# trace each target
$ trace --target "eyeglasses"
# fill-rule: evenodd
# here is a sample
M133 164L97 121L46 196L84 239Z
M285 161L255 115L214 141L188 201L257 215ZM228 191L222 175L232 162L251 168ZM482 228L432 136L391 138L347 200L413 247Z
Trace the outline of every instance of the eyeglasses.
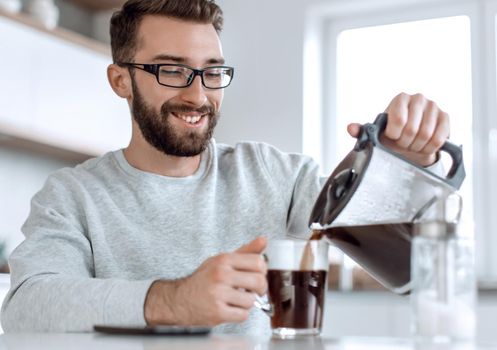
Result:
M197 75L201 77L201 80L204 87L210 89L221 89L227 87L232 81L234 73L234 68L226 66L213 66L202 69L197 69L181 64L152 64L126 63L122 62L117 64L139 69L156 76L157 81L160 85L177 88L184 88L190 86Z

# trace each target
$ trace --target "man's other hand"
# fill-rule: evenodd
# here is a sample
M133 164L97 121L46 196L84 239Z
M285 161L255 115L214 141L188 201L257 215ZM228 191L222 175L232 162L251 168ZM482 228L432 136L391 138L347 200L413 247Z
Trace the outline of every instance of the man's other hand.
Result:
M235 251L214 256L204 261L192 275L176 281L155 281L149 290L145 303L145 318L148 325L158 325L162 324L214 326L223 323L243 322L248 319L249 311L253 306L255 299L254 293L261 295L265 293L267 289L266 275L267 266L261 254L266 247L267 241L264 237L259 237Z

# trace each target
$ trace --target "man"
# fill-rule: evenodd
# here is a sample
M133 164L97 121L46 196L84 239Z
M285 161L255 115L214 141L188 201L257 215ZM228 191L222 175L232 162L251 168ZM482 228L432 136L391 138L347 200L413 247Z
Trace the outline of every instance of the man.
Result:
M218 33L222 26L222 12L211 0L130 0L111 19L111 38L114 63L108 67L108 79L116 94L128 101L133 119L131 140L128 147L88 161L72 169L62 169L50 176L42 190L33 197L31 212L22 229L27 239L11 254L12 286L3 304L2 325L5 331L90 331L94 324L132 325L165 324L217 326L215 330L227 332L261 333L269 330L268 318L253 306L255 294L263 294L267 287L265 280L266 266L261 257L267 239L288 235L308 237L307 222L312 206L321 186L317 165L307 156L283 153L266 144L242 142L234 147L218 144L211 138L223 98L223 89L232 81L233 69L225 65ZM448 135L448 117L432 102L419 95L399 94L388 106L389 119L384 142L413 160L427 167L437 161L436 153ZM353 136L357 136L360 125L352 124L348 131Z

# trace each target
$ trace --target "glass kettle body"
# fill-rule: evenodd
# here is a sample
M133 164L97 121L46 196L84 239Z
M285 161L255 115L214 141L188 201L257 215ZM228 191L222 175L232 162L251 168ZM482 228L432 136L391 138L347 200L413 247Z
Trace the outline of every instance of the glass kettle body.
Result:
M388 115L381 113L373 123L364 125L354 148L342 161L331 174L316 201L309 222L311 230L323 232L331 242L354 260L387 288L401 294L410 292L410 258L413 223L421 219L429 213L428 208L439 198L445 197L457 190L464 180L465 172L462 157L462 148L449 142L445 143L441 149L452 157L452 165L445 178L433 173L413 163L383 146L380 141L380 135L385 129Z

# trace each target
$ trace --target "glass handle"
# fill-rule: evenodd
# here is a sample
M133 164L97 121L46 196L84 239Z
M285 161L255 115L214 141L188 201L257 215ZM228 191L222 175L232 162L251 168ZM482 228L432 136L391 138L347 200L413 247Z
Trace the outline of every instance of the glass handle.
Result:
M266 295L262 297L254 293L256 299L254 302L254 306L264 312L267 316L272 317L274 312L272 304L266 299L268 299Z

